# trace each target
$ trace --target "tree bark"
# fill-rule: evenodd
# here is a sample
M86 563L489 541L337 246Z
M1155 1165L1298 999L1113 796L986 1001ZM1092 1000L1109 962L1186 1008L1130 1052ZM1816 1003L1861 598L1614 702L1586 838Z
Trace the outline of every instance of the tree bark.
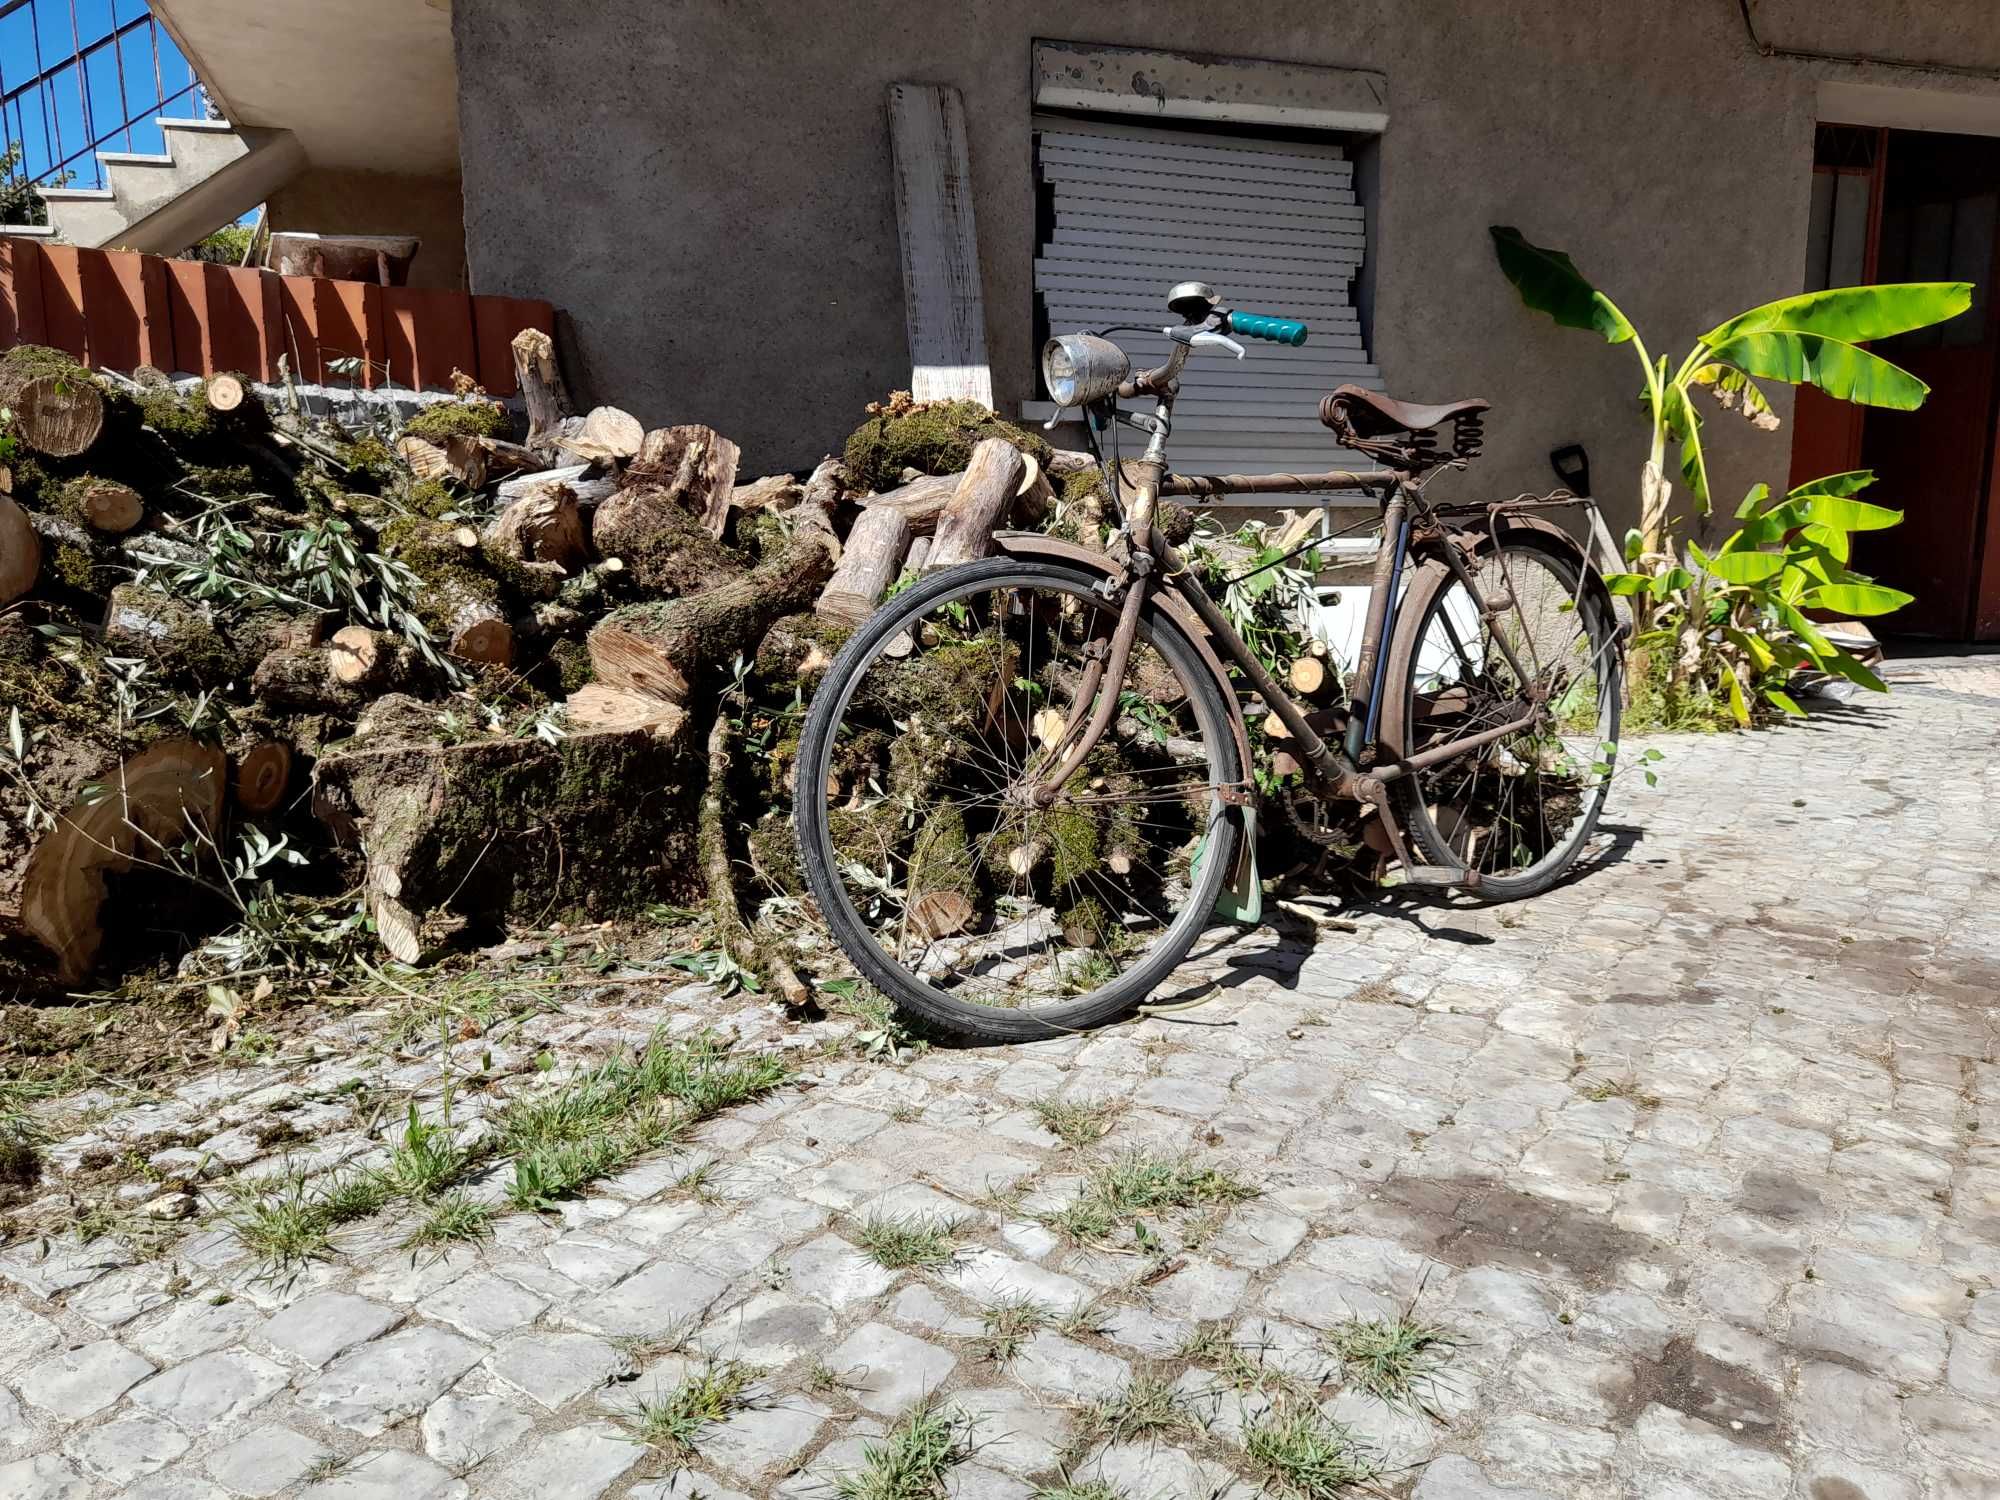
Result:
M82 367L52 368L53 355L22 348L0 363L0 405L13 412L12 432L31 449L55 458L75 457L91 449L103 432L105 417L104 399L97 384Z
M1014 502L1021 485L1025 465L1020 451L1003 439L989 438L976 445L970 462L945 510L940 514L927 568L933 571L982 558L991 551L992 535Z
M712 538L720 539L726 532L740 454L737 445L704 425L688 425L654 430L646 435L641 447L626 472L626 483L662 486L671 500L697 516Z
M251 692L261 702L278 709L352 716L378 694L427 686L433 674L418 654L399 638L360 627L344 627L325 646L289 645L267 652L251 675Z
M618 559L641 590L673 596L687 595L741 574L741 562L710 535L697 519L675 501L669 488L643 485L620 490L598 506L591 521L591 539L598 553L606 559Z
M638 455L646 434L638 419L615 407L599 406L582 419L580 427L573 433L566 433L561 440L561 447L585 461L624 460Z
M956 492L961 474L927 476L885 493L867 498L863 503L865 512L880 509L895 509L904 515L914 534L927 537L935 532L940 517Z
M518 562L554 562L566 572L576 572L588 560L589 540L574 492L562 485L546 485L511 503L488 525L482 545L489 556L495 553Z
M828 538L815 530L796 533L783 552L744 576L674 602L630 606L613 612L590 633L588 644L596 681L605 685L681 704L711 685L737 654L752 659L763 636L775 620L808 608L833 570L833 548Z
M907 517L895 509L865 510L848 535L839 563L818 602L815 612L820 618L839 625L858 626L866 620L889 587L897 580L912 535Z
M25 595L33 586L39 573L41 560L41 541L25 511L11 498L0 496L0 608Z
M117 744L68 734L57 747L40 747L27 766L35 802L54 822L32 815L21 783L0 784L0 927L32 938L47 951L53 978L66 985L80 984L93 971L103 943L107 877L124 873L136 863L161 863L197 830L203 840L216 837L228 778L222 750L184 738L162 740L126 758Z
M512 340L511 351L518 384L530 421L526 446L539 452L553 452L560 423L574 412L556 358L554 341L546 332L533 328L521 330Z

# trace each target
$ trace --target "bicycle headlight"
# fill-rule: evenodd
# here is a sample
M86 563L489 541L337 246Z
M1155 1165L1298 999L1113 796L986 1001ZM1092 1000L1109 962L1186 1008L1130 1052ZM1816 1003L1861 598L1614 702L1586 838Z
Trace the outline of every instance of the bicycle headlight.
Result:
M1112 396L1129 374L1130 362L1124 351L1109 341L1086 332L1051 338L1042 351L1042 374L1051 398L1059 407L1082 406Z

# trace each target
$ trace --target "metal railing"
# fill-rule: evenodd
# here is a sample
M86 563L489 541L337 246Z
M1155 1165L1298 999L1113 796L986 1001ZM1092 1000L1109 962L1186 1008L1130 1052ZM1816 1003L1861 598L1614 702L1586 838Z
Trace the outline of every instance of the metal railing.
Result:
M102 188L105 184L97 153L105 149L140 152L164 149L154 119L164 116L208 118L207 93L172 39L147 8L121 23L117 13L133 0L112 0L88 7L98 24L88 27L80 17L78 0L0 0L0 131L8 150L19 150L7 173L9 184Z

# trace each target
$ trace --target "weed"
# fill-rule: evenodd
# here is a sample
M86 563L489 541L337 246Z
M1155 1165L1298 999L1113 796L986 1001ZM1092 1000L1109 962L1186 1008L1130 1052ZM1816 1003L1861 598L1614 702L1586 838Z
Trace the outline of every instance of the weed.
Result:
M1309 1402L1286 1402L1253 1424L1245 1433L1245 1451L1269 1492L1302 1500L1338 1500L1351 1486L1368 1483L1382 1472L1372 1454L1344 1425L1333 1422Z
M803 1380L806 1391L816 1395L824 1395L847 1389L849 1382L840 1374L820 1359L816 1358L810 1362Z
M1110 1099L1072 1100L1051 1095L1032 1101L1032 1107L1044 1126L1068 1146L1081 1147L1098 1141L1109 1131L1113 1119L1122 1107L1122 1102Z
M461 1191L448 1194L434 1203L425 1219L403 1243L403 1247L414 1250L432 1248L441 1250L455 1243L473 1243L489 1237L496 1211L493 1205L471 1199Z
M380 1211L394 1194L390 1182L378 1171L358 1170L331 1180L317 1191L317 1205L330 1226L336 1226L368 1217Z
M1437 1415L1430 1397L1446 1362L1463 1341L1437 1325L1414 1319L1411 1308L1395 1319L1348 1320L1325 1337L1325 1348L1338 1361L1346 1381L1391 1406L1408 1411Z
M683 1320L656 1334L614 1335L607 1341L636 1362L682 1352L687 1349L694 1329L693 1320Z
M1055 1486L1042 1488L1035 1491L1033 1500L1129 1500L1127 1493L1102 1480L1075 1483L1065 1479Z
M1290 1374L1266 1363L1261 1356L1266 1352L1264 1346L1246 1346L1232 1339L1226 1323L1200 1323L1176 1351L1179 1358L1211 1370L1238 1392L1269 1391L1303 1396L1302 1384Z
M409 1105L405 1131L383 1173L392 1191L419 1201L428 1201L449 1186L469 1165L470 1153L456 1145L449 1124L424 1122L414 1102Z
M712 1204L718 1200L712 1183L718 1164L712 1159L700 1163L674 1180L673 1186L703 1204Z
M1258 1195L1258 1190L1224 1169L1202 1164L1185 1155L1170 1156L1136 1150L1095 1169L1076 1201L1050 1217L1049 1222L1081 1239L1101 1239L1140 1213L1242 1201Z
M936 1216L910 1215L887 1218L872 1213L869 1218L855 1226L854 1236L861 1249L885 1269L896 1270L914 1267L931 1268L947 1264L955 1254L954 1233L960 1221Z
M1389 984L1383 980L1375 979L1363 983L1346 998L1351 1002L1396 1005L1405 1003L1405 998Z
M225 1216L225 1222L245 1246L257 1253L275 1269L286 1269L329 1255L331 1223L322 1200L309 1193L302 1179L291 1177L274 1192L241 1199Z
M628 1426L637 1440L677 1456L693 1455L702 1429L748 1406L745 1394L752 1378L747 1368L734 1362L714 1363L679 1384L663 1398L641 1399L627 1415Z
M326 1454L313 1461L300 1476L301 1482L312 1484L337 1477L354 1463L354 1455Z
M887 998L858 979L824 981L818 988L836 1002L829 1008L860 1020L864 1026L849 1037L849 1045L863 1057L893 1062L927 1051L928 1044L910 1033Z
M614 1057L552 1091L514 1100L498 1119L498 1142L517 1159L508 1197L520 1208L541 1209L641 1154L666 1143L688 1125L778 1086L788 1074L783 1062L769 1055L731 1061L723 1044L707 1034L676 1043L656 1035L639 1054Z
M986 1309L983 1316L982 1346L987 1357L1002 1364L1011 1360L1032 1334L1050 1324L1051 1316L1048 1310L1030 1298L1005 1298Z
M1169 1381L1157 1374L1143 1373L1136 1375L1117 1396L1091 1404L1084 1419L1090 1431L1104 1443L1117 1444L1157 1434L1197 1432L1199 1425Z
M43 1162L38 1147L24 1124L0 1123L0 1189L30 1189L41 1179Z
M944 1481L952 1469L971 1455L971 1420L962 1412L928 1399L899 1420L884 1438L864 1443L861 1468L833 1476L834 1494L841 1500L928 1500L942 1493Z

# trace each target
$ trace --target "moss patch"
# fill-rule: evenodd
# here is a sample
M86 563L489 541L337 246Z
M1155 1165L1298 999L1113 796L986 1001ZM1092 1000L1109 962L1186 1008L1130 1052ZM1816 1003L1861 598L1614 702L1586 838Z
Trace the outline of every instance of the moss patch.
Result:
M460 435L505 438L511 430L511 423L504 408L490 401L468 400L435 403L427 406L404 425L405 434L440 443Z
M906 468L935 476L964 470L977 443L987 438L999 437L1042 462L1050 453L1047 442L1006 421L976 401L918 403L893 400L852 433L845 444L844 461L854 481L866 489L881 491L897 486Z

